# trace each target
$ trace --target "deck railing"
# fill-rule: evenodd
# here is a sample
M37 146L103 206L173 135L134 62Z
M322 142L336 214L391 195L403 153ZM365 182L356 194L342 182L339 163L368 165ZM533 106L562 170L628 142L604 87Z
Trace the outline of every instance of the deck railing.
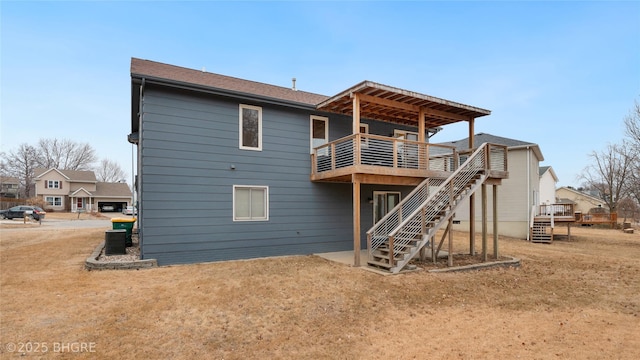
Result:
M578 212L575 214L576 222L583 224L608 224L615 225L617 222L617 213L603 213L587 214L583 214Z
M539 206L538 213L535 215L542 216L550 216L552 215L556 217L574 217L574 204L543 204Z
M455 147L421 142L368 134L353 134L315 148L312 154L312 173L315 174L356 165L364 165L377 166L398 169L409 169L447 171L455 171L459 164L458 155Z

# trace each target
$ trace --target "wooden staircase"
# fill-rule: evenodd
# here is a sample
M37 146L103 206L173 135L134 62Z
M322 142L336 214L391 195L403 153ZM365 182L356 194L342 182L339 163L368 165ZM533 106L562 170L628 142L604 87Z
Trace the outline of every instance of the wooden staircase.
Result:
M551 243L553 240L553 229L552 225L551 220L547 219L535 219L530 229L530 241L536 243Z
M369 254L368 265L376 268L394 273L401 271L420 251L424 246L432 246L436 232L449 222L459 205L479 188L488 178L487 143L479 148L446 180L427 179L419 185L401 202L367 232L367 237Z

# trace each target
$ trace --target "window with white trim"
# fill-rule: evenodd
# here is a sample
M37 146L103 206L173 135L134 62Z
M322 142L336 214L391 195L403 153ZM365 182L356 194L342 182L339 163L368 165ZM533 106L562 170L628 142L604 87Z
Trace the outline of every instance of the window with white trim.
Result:
M61 188L61 184L60 181L56 180L48 180L46 186L47 184L46 188L53 188L57 189Z
M240 104L239 107L239 149L261 151L262 149L262 108L248 105Z
M269 218L268 209L269 211L269 205L268 186L255 186L233 185L233 221L267 221Z
M313 153L313 149L317 147L328 143L329 135L329 119L326 117L311 115L310 120L310 139L311 153ZM324 148L320 150L319 155L328 155L328 148Z
M412 141L418 141L419 135L417 132L407 131L406 130L394 129L394 137Z
M62 206L62 198L60 197L47 196L45 199L46 202L51 206Z

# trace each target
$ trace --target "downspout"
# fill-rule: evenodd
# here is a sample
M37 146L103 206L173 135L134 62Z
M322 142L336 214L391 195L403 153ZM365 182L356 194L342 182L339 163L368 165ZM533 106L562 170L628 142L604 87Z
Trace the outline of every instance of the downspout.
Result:
M531 210L530 183L530 146L526 146L527 152L527 185L526 189L527 195L527 212L526 223L529 224L529 220L531 217ZM526 230L527 237L527 241L530 241L530 232L527 224L527 232Z
M145 83L145 78L143 77L140 85L138 117L139 124L138 125L138 141L136 145L137 155L137 174L134 181L133 186L136 187L137 196L135 197L136 203L132 204L134 207L134 213L137 208L137 214L136 216L138 224L138 237L140 253L140 259L145 259L143 241L143 227L142 225L143 221L141 217L142 212L141 205L142 184L141 173L141 154L140 147L142 146L141 142L143 109L143 95Z

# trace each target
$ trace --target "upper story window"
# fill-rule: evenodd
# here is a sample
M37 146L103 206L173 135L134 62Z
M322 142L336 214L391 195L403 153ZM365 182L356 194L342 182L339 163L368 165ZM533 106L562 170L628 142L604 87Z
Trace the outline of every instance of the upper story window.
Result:
M394 137L412 141L418 141L420 135L416 132L409 131L397 129L395 129L394 132Z
M262 108L248 105L240 104L239 119L239 131L240 135L239 140L239 149L262 151Z
M62 182L57 180L45 180L44 185L45 183L45 188L62 189Z
M311 139L311 153L313 153L313 149L317 147L328 143L329 135L329 121L327 117L314 116L312 115L310 119ZM320 151L320 155L328 153L328 149L326 148Z

